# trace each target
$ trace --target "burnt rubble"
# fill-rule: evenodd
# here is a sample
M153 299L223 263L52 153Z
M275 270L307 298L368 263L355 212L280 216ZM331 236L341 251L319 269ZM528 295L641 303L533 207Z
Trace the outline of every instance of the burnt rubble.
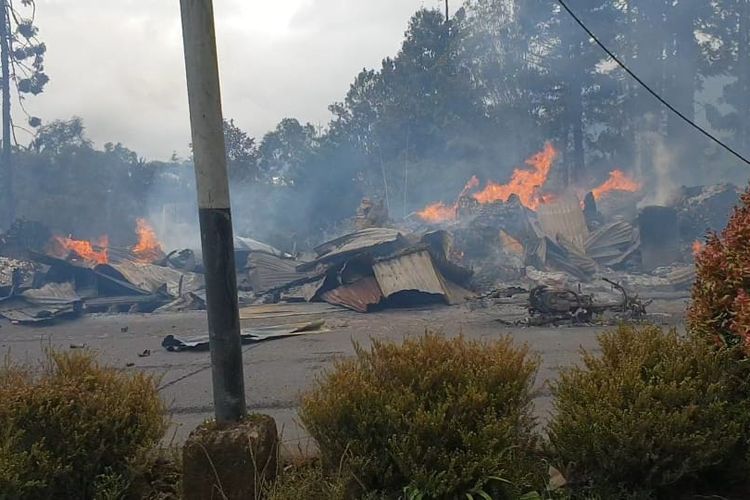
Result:
M292 255L251 238L236 237L235 244L240 303L255 304L321 302L363 313L390 308L436 304L453 305L467 302L472 310L511 302L524 305L525 317L512 324L539 325L568 323L586 324L612 312L618 319L635 320L644 318L650 299L687 297L695 275L692 248L709 230L723 227L739 197L739 190L730 184L683 189L670 206L636 208L637 198L629 195L596 201L590 193L582 204L576 196L560 195L531 211L514 195L504 202L479 203L469 196L458 200L455 219L436 225L407 220L401 225L389 221L377 204L371 203L360 210L353 225L359 229L319 245L310 252ZM127 249L107 248L107 262L95 262L69 249L65 255L49 251L48 244L55 237L39 223L19 221L0 237L0 315L19 324L35 324L91 312L161 312L203 309L206 304L201 258L189 249L153 252L149 261Z

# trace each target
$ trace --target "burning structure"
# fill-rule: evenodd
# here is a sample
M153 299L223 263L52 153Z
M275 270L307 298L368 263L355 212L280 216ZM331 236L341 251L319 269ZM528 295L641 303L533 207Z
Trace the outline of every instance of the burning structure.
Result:
M355 230L314 248L312 253L292 255L250 238L235 238L238 283L243 300L255 303L287 301L325 302L360 312L432 303L459 304L474 296L487 296L488 290L520 285L538 294L542 285L556 297L581 297L580 285L605 280L627 289L668 291L687 290L692 280L692 257L707 229L722 227L738 198L738 190L731 184L684 189L669 206L636 208L642 197L640 183L620 170L613 170L601 185L554 190L547 184L559 153L549 144L526 161L526 167L516 169L506 184L471 177L453 204L433 203L417 213L415 218L392 222L382 202L364 201L352 225ZM202 267L193 250L184 249L165 252L153 227L143 218L134 223L135 243L126 249L112 246L106 234L91 241L51 233L40 224L18 221L0 240L0 315L20 323L35 323L82 312L117 311L172 311L204 307ZM626 304L617 306L624 311L640 310L626 295ZM579 291L555 295L560 287L579 286ZM589 317L577 310L573 317Z

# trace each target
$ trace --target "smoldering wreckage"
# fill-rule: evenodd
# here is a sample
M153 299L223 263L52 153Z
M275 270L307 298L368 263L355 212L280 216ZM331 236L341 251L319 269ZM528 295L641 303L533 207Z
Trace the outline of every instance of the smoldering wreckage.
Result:
M524 318L497 318L501 322L523 325L590 324L611 317L617 320L645 318L651 298L686 298L694 278L693 255L708 230L722 228L739 198L739 188L730 184L682 188L668 205L644 207L641 185L620 171L613 171L605 183L587 191L549 192L544 187L557 154L549 145L515 172L508 184L488 183L483 189L473 177L453 204L436 203L400 221L390 220L384 201L364 200L352 222L352 231L315 248L312 252L293 255L250 238L235 237L235 245L240 303L262 309L264 304L325 303L326 310L344 308L366 314L388 308L444 304L491 310L509 302L524 305ZM147 221L139 220L135 229L139 242L131 248L112 248L105 238L94 242L53 235L43 224L20 220L0 237L0 315L16 324L33 325L88 313L140 312L149 313L203 309L206 305L201 260L190 248L165 252ZM322 330L324 323L319 322L243 332L243 341L250 342ZM163 346L172 351L207 348L207 339L184 341L168 336Z

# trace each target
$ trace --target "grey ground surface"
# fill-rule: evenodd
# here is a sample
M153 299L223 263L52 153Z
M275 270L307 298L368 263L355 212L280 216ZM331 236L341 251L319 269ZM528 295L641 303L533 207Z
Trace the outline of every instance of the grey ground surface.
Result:
M546 382L555 377L560 368L578 362L580 348L595 349L597 335L603 327L557 327L531 328L502 326L496 319L509 317L510 313L499 308L472 310L465 306L396 310L364 315L346 311L327 313L324 318L330 331L291 338L281 339L244 347L247 402L251 411L265 413L275 417L282 432L288 453L304 452L311 446L297 420L296 411L300 393L310 387L319 372L332 364L335 358L353 355L353 340L366 344L370 338L397 340L424 333L429 328L450 335L462 334L472 339L492 339L511 334L518 342L527 342L543 359L537 382L539 394L535 401L535 411L542 421L549 415L551 404ZM0 351L9 353L12 360L34 363L39 360L46 345L65 350L85 346L100 353L103 361L126 370L143 370L161 377L162 393L170 408L174 424L173 438L181 442L195 425L212 416L211 376L208 352L169 353L160 346L164 336L171 334L182 337L206 335L206 319L204 311L154 315L94 315L41 327L16 326L6 322L0 323ZM686 301L655 303L649 310L663 314L660 318L666 323L681 325ZM289 317L243 320L243 326L278 325L316 319L320 316ZM150 357L138 357L145 350L151 350Z

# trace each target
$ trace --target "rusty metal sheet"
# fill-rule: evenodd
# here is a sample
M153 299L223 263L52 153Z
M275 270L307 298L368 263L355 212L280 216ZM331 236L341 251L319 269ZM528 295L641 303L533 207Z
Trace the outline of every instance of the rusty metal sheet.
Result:
M539 207L537 211L539 222L545 234L550 237L553 241L557 240L558 236L562 236L580 250L584 249L585 242L589 235L584 215L577 197L571 196L565 196L548 203L544 204Z
M358 312L367 313L369 306L378 304L384 297L377 280L372 277L367 277L348 285L343 285L324 293L321 297L324 301L334 305L339 305Z
M383 295L387 298L396 293L404 291L416 291L445 297L447 293L444 286L442 277L435 268L430 254L426 249L412 253L406 254L376 262L373 266L374 273Z

